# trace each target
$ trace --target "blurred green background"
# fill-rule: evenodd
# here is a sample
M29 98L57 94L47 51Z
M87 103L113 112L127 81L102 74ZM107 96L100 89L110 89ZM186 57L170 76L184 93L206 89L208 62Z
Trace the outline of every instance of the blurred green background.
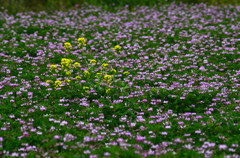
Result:
M177 3L183 2L184 3L200 3L202 2L210 4L219 5L238 5L240 4L240 0L0 0L0 10L7 9L9 13L13 14L18 12L27 11L39 11L43 10L47 11L58 10L62 10L73 9L84 4L88 4L100 6L104 7L106 9L110 10L115 8L122 7L127 5L130 9L134 7L134 6L141 5L151 6L156 5L154 4L160 5L173 2L174 1Z

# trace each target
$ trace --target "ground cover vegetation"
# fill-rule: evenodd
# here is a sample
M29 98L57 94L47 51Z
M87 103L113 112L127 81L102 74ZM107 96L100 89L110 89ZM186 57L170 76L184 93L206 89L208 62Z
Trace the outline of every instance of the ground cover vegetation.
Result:
M195 4L204 3L210 5L222 6L227 5L240 5L240 1L238 0L184 0L0 0L0 11L6 9L7 9L9 14L15 14L19 12L34 11L39 11L44 10L48 12L52 12L54 10L61 10L76 9L80 6L85 5L89 5L100 6L106 10L110 11L114 11L119 8L126 7L130 10L134 9L135 6L146 6L163 5L168 4L174 2L178 4L180 3Z
M240 72L239 55L240 42L239 35L239 7L229 6L225 7L209 6L202 4L189 5L172 3L159 6L145 7L136 7L131 11L127 8L120 9L115 12L108 12L100 7L92 6L85 6L79 9L64 11L56 11L49 14L44 11L19 13L12 15L5 12L0 12L0 157L7 157L139 157L240 157L239 76Z

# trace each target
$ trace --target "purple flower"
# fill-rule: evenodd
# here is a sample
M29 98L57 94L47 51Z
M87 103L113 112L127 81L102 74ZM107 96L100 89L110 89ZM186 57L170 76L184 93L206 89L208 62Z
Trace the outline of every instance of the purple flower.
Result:
M223 144L219 144L218 148L219 146L219 150L225 150L229 147L227 145Z
M138 135L136 138L137 143L138 142L141 142L145 140L146 137L145 137Z
M68 124L68 122L67 121L63 121L59 124L62 126L64 126Z
M42 111L46 111L46 108L43 106L41 106L40 110Z

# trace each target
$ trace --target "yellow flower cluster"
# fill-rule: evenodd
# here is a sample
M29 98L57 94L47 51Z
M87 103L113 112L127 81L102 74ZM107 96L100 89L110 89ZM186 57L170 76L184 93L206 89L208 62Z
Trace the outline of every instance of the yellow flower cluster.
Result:
M78 38L78 42L81 46L82 45L86 46L86 41L84 37L80 37L82 38Z
M54 82L51 80L46 80L46 84L47 82L48 84Z
M114 69L110 70L110 72L114 73L118 72Z
M69 79L65 79L64 82L69 83L72 81Z
M91 89L90 88L85 86L84 85L83 90L85 90L85 92L87 92Z
M73 65L74 68L80 67L81 65L79 62L75 62Z
M85 71L83 72L84 76L86 76L90 75L90 72L89 71Z
M109 66L108 62L98 63L100 62L95 59L90 59L88 63L88 66L85 67L87 71L83 71L78 67L81 67L81 64L79 62L75 62L71 59L66 58L62 58L61 60L61 64L59 65L50 65L50 70L56 72L54 73L59 73L58 75L62 78L60 82L59 78L54 80L47 80L46 82L48 87L51 83L51 86L54 86L56 90L60 89L63 85L67 87L65 88L70 88L74 87L75 88L74 86L70 86L68 85L73 85L69 83L78 84L82 78L88 82L84 83L82 89L83 93L80 93L86 96L90 94L86 94L92 89L91 85L94 84L98 84L95 86L101 86L100 90L104 90L107 94L111 93L112 89L112 84L116 83L114 82L115 78L114 76L117 71L117 70L110 67L112 67L111 63ZM77 39L79 48L81 46L85 46L87 42L85 38L82 37ZM70 53L69 51L74 48L73 47L70 42L66 42L65 41L64 46L67 52ZM116 45L111 49L115 50L115 53L119 52L122 48L120 45ZM126 71L121 74L125 75L129 75L130 73ZM84 67L85 68L84 64L82 67ZM115 81L118 82L118 80Z
M92 63L96 64L97 61L94 59L93 59L89 61L91 62L89 63Z
M120 45L116 45L116 47L115 45L113 49L116 50L120 50L122 47Z
M71 43L67 42L65 42L64 45L65 48L68 49L72 49L72 47Z
M71 71L67 71L66 74L67 75L71 75L73 73Z
M122 73L125 75L129 75L130 73L126 71Z
M75 79L80 80L82 78L80 76L76 76Z
M104 75L104 80L110 81L111 79L112 81L112 76L110 75Z
M109 65L107 63L103 63L102 66L107 67Z
M55 81L54 85L55 85L56 88L60 86L62 83L62 81Z
M57 66L55 65L50 65L50 69L55 70L53 69L57 69Z
M62 57L61 64L63 68L69 68L73 62L71 59L63 58Z

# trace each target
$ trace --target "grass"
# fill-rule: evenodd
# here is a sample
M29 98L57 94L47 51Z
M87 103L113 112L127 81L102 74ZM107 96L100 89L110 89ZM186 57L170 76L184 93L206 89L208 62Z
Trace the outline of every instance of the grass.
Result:
M240 156L239 113L239 61L238 57L239 43L237 35L239 14L235 6L217 7L204 4L193 4L189 5L173 3L155 7L139 6L133 7L131 11L127 8L118 9L113 13L96 6L83 6L82 8L48 13L44 11L36 12L19 12L13 15L6 12L0 12L0 121L0 156L5 157L140 157L224 157L229 156L236 157Z

